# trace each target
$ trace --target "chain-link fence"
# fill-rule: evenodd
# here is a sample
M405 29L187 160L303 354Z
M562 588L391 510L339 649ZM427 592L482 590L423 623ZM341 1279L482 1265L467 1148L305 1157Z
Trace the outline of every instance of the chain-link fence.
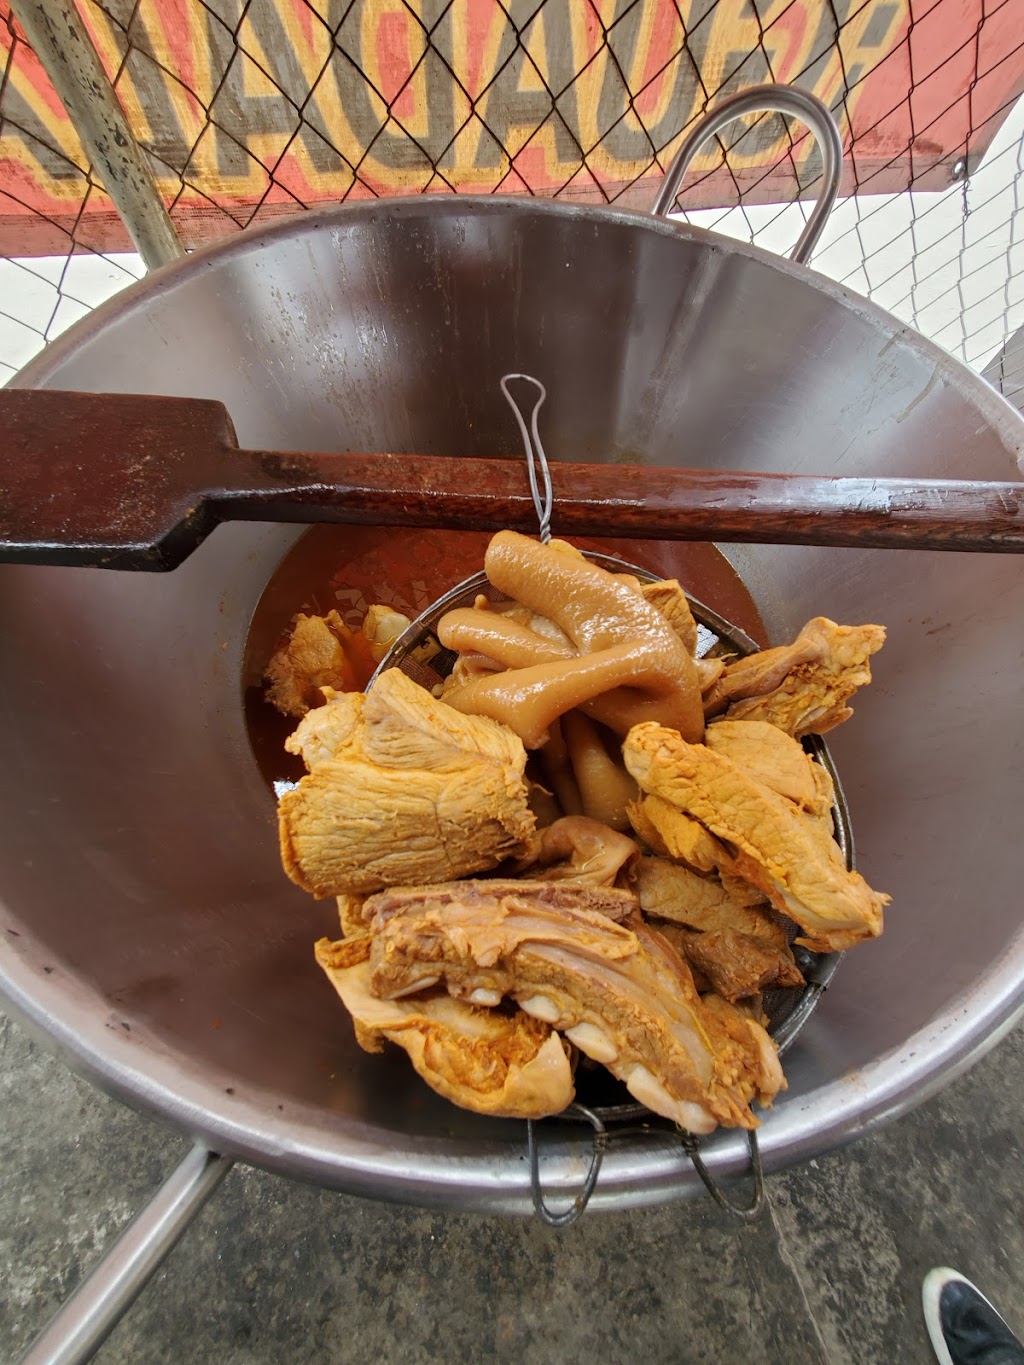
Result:
M1024 320L1024 248L1019 239L1024 110L1014 106L1024 83L1024 27L1017 0L433 0L77 0L79 12L186 247L277 216L355 198L400 193L519 193L647 207L684 133L722 95L770 79L800 85L824 97L839 119L845 150L843 191L814 265L879 302L980 369L992 361L997 381L1011 372L1000 350ZM71 321L143 272L142 267L70 120L8 7L0 0L0 383ZM694 163L680 197L687 218L783 251L795 240L820 174L820 159L804 129L768 115L731 128Z

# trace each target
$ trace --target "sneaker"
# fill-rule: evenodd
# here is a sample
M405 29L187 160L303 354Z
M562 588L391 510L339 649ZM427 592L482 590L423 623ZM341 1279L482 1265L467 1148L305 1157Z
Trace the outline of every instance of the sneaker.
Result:
M922 1285L922 1303L925 1321L934 1352L941 1365L1024 1365L1024 1346L989 1302L968 1280L952 1269L940 1267L929 1271Z

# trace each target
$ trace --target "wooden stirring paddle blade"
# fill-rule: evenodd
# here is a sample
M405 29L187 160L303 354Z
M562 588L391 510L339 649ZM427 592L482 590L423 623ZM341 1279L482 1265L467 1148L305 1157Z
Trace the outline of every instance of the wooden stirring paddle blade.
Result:
M537 519L524 461L407 454L338 454L240 450L225 405L208 399L9 389L0 391L0 561L149 570L172 569L192 552L219 522L229 520L328 522L451 529L536 531ZM684 540L1011 552L1024 552L1024 483L841 478L613 464L553 464L555 534Z

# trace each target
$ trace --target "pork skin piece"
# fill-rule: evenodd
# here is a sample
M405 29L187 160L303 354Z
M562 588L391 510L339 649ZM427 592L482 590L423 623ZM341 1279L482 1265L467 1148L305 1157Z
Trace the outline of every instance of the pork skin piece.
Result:
M776 908L797 922L806 934L799 941L815 951L842 950L882 932L882 911L889 898L873 891L861 875L847 870L842 852L819 818L800 811L793 803L756 780L724 756L703 745L690 745L675 731L650 723L634 727L623 746L626 765L644 792L655 795L699 823L735 851L733 871L762 890Z
M439 1094L459 1106L485 1115L520 1118L540 1118L562 1112L574 1097L572 1067L566 1046L550 1027L520 1011L509 1014L477 1007L441 992L408 1000L382 1000L370 991L370 938L363 937L336 942L323 938L315 946L316 959L352 1017L358 1043L367 1052L382 1052L386 1040L404 1048L418 1074Z
M756 720L773 724L796 739L808 734L824 734L849 718L853 709L847 704L857 689L871 683L870 657L884 645L886 630L879 625L841 626L823 616L808 621L792 645L761 651L730 662L721 677L703 697L706 719L721 715L731 720Z
M405 888L381 893L367 903L372 919L371 989L382 998L395 999L442 983L457 998L484 1003L510 996L522 1009L563 1032L583 1053L608 1067L641 1103L694 1132L710 1132L718 1123L749 1128L757 1123L750 1106L754 1098L768 1103L783 1083L774 1048L763 1029L743 1015L736 1036L703 1007L687 966L671 946L635 913L624 926L591 909L597 888L558 883L559 902L521 882L501 885L479 881L444 887ZM589 893L578 908L571 908L568 892Z
M581 815L561 817L534 835L527 853L516 862L515 869L519 874L536 870L546 880L565 880L598 886L613 886L621 871L639 857L639 848L634 840L597 821Z
M369 894L386 886L447 880L490 869L525 852L535 828L524 773L527 753L517 735L493 721L455 712L395 668L383 673L368 695L339 695L303 719L287 746L302 755L311 771L280 799L278 809L282 861L290 878L317 897Z

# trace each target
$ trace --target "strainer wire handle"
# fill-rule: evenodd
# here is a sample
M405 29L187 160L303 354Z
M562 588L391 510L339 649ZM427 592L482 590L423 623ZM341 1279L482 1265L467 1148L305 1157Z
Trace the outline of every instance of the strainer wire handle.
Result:
M536 1139L535 1120L527 1120L527 1141L529 1158L532 1202L538 1217L550 1227L563 1228L574 1224L584 1212L595 1189L610 1136L602 1119L590 1109L577 1103L570 1106L566 1116L586 1120L593 1128L591 1160L583 1185L570 1206L560 1213L553 1212L546 1202L541 1183L539 1147Z
M762 1163L757 1137L755 1131L747 1131L753 1182L753 1196L749 1206L738 1205L729 1200L707 1168L700 1154L698 1139L689 1133L681 1133L681 1143L702 1182L714 1201L726 1212L746 1224L756 1221L763 1213L766 1202Z
M546 543L550 542L553 495L549 466L538 429L538 414L547 397L547 392L543 383L534 377L523 373L511 373L501 377L500 388L514 415L521 434L526 459L531 492L538 518L540 541ZM529 423L509 387L509 381L521 381L534 386L538 394L530 415Z

